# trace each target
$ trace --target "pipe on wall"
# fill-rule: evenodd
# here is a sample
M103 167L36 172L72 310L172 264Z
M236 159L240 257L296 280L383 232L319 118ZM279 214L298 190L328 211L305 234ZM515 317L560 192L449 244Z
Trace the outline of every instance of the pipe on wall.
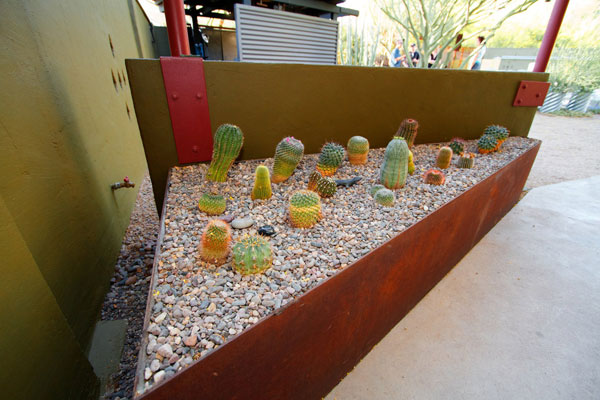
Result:
M183 0L164 0L164 6L169 43L172 56L177 57L184 55L190 55L190 49L189 45Z
M569 2L569 0L556 0L542 42L540 49L537 55L533 72L545 72L547 66L560 28L563 19Z

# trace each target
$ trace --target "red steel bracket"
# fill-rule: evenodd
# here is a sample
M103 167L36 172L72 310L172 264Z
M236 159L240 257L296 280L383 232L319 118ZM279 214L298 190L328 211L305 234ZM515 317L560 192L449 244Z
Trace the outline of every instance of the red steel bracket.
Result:
M183 164L210 160L212 156L213 141L210 120L203 63L202 58L190 57L161 57L160 60L173 132L179 163Z
M542 106L550 86L550 82L528 81L521 81L516 95L513 104L514 107L535 106Z

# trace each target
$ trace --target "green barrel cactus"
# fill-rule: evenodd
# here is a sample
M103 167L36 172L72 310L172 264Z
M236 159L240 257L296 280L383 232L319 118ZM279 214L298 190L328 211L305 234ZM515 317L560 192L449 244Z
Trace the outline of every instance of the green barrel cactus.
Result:
M330 176L334 175L337 170L341 165L343 161L345 155L345 151L343 147L336 143L331 142L325 144L322 148L318 160L316 168L323 176Z
M201 238L200 255L203 260L217 265L225 261L230 251L231 235L231 229L228 223L222 220L217 219L209 221L204 230Z
M375 194L374 198L375 202L383 206L387 207L391 207L393 206L395 201L395 197L394 192L388 189L384 188L382 189L377 191Z
M272 193L269 169L265 166L261 165L256 168L254 186L251 195L252 200L262 200L271 198Z
M414 162L414 157L412 151L409 150L408 170L408 172L412 176L416 168Z
M498 147L509 137L510 133L510 132L506 127L498 125L491 125L487 127L484 130L483 134L486 135L490 135L497 139L497 143L498 141L497 147Z
M374 185L370 188L370 194L373 198L374 197L376 193L380 190L385 188L385 186L378 184Z
M319 171L315 170L310 174L308 183L307 187L309 191L310 190L315 191L317 186L318 181L323 177Z
M498 141L494 136L490 135L482 135L478 141L477 145L479 153L484 154L492 152L497 148L497 145Z
M440 148L440 149L437 156L436 163L437 166L442 169L445 169L449 167L451 163L453 152L451 148L447 146L444 146Z
M244 275L260 273L267 269L272 265L273 259L273 252L269 241L262 236L256 235L248 235L234 245L232 251L233 257L233 266L236 271Z
M405 139L407 143L410 149L414 144L415 139L417 135L418 126L418 122L413 119L404 119L401 123L399 128L395 136L401 137Z
M449 146L452 150L454 154L460 155L464 152L466 143L464 139L457 137L455 137L450 141Z
M349 139L347 146L348 159L350 164L357 165L361 165L366 163L368 157L369 147L369 143L367 139L361 136L354 136Z
M437 185L443 185L445 182L445 176L443 172L436 169L430 169L424 173L424 181L426 184Z
M460 168L472 168L474 164L475 153L463 153L459 158L457 162L457 166Z
M220 215L225 211L226 207L226 202L225 198L221 195L216 194L204 193L200 198L198 204L198 208L203 212L209 215Z
M337 185L335 181L330 177L321 177L318 181L316 185L315 191L318 193L321 198L325 198L332 197L336 193L337 189Z
M394 190L402 187L405 185L408 173L408 167L409 151L408 146L404 138L399 137L395 137L387 145L384 155L384 160L380 170L380 181L386 188Z
M322 218L320 198L318 194L309 190L299 190L292 194L289 201L289 210L290 222L294 227L303 228L309 228L313 226Z
M274 160L272 183L279 183L288 179L293 173L303 156L304 150L304 146L301 141L296 139L293 137L286 137L279 142L276 148Z
M214 137L213 153L211 163L209 167L207 176L208 180L218 182L226 182L228 171L235 160L239 156L243 143L243 134L240 128L234 125L228 124L223 124L216 130Z

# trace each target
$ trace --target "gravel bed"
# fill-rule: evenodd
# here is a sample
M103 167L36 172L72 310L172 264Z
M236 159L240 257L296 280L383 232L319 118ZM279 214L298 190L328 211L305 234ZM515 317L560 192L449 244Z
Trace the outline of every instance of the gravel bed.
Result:
M416 170L409 178L405 187L396 191L395 207L385 208L377 205L369 194L369 188L378 182L379 167L382 162L384 149L374 149L369 152L369 162L364 166L353 166L346 161L335 175L335 179L349 178L358 175L364 177L359 183L349 188L340 187L334 197L322 200L323 219L312 229L292 228L287 221L287 201L292 191L305 188L308 177L316 165L317 155L306 155L289 181L273 185L273 197L269 200L253 202L250 198L256 167L261 164L272 167L273 159L240 162L233 165L227 182L219 184L206 182L207 164L172 168L165 220L165 235L161 247L155 286L152 291L151 315L146 340L144 374L146 388L170 376L217 348L231 338L344 268L493 173L535 145L539 141L511 136L504 144L500 152L476 157L474 169L458 169L454 164L458 156L453 157L452 166L445 170L446 182L443 186L425 185L422 179L423 172L434 166L437 151L443 144L420 145L413 148ZM200 260L198 247L203 229L210 217L199 211L197 205L198 197L211 188L228 197L226 214L254 219L255 224L247 229L233 231L233 242L248 233L255 233L260 226L268 224L274 227L277 235L270 238L275 256L273 266L263 274L243 276L235 272L229 262L217 267ZM468 148L475 153L475 141L468 141Z

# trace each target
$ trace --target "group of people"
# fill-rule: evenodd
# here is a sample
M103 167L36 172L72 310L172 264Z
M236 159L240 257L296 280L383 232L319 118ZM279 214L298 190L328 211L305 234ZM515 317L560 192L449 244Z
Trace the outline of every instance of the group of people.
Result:
M407 55L403 53L403 42L400 38L391 54L390 67L409 67L409 61L414 68L418 65L421 55L417 48L416 43L412 43L410 46L410 50ZM470 68L472 70L477 70L481 69L481 63L486 51L486 47L484 43L485 39L482 35L477 38L477 46L479 49L476 55L472 57ZM431 68L435 61L437 60L439 49L435 49L429 56L428 63L428 68Z

